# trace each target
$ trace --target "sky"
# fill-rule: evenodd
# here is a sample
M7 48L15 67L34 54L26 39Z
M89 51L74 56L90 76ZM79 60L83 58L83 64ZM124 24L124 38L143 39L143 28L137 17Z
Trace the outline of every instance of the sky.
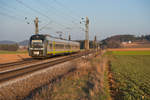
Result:
M40 34L49 34L53 36L58 36L58 31L61 31L64 38L68 38L69 33L73 40L81 40L85 39L85 18L87 15L90 21L89 26L89 37L92 41L96 35L98 40L101 40L114 35L125 34L130 34L138 36L141 35L146 35L150 34L150 0L0 0L0 40L10 40L19 42L20 41L29 39L31 35L35 34L34 20L37 16L39 19L39 26Z

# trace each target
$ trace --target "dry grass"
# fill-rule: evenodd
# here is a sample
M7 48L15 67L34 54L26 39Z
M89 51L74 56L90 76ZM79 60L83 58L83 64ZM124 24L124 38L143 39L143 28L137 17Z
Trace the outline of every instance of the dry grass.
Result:
M54 66L37 72L33 73L29 75L25 75L16 79L13 80L9 82L1 83L0 86L0 100L21 100L26 96L28 96L31 91L35 91L36 89L37 88L38 88L44 85L49 83L52 80L59 76L60 76L74 68L74 66L70 65L70 62L65 62L65 63L57 65ZM43 89L42 91L44 91Z
M10 82L6 84L0 85L0 100L51 100L100 100L110 100L109 91L107 81L107 74L105 70L106 64L107 61L105 57L103 57L97 56L99 57L84 59L85 58L75 60L71 62L67 62L47 69L39 71L27 76L20 77L20 78Z
M52 83L44 87L43 87L34 94L30 99L31 100L110 100L110 97L108 91L108 85L107 87L104 83L105 78L104 74L105 74L106 59L104 58L102 59L101 57L97 57L95 58L90 58L86 61L82 60L78 61L75 65L76 65L76 70L72 71L69 73L60 78L58 78Z

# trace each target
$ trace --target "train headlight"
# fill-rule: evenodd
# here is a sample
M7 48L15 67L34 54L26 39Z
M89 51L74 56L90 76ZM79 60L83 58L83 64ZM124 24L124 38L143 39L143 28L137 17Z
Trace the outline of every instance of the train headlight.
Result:
M33 52L35 55L39 55L39 51L35 51Z

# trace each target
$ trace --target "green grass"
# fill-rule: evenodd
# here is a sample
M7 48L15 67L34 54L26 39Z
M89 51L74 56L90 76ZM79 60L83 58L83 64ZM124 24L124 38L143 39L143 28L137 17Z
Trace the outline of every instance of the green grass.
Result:
M150 51L112 51L110 52L114 55L150 55Z
M115 81L115 86L112 90L116 92L115 99L116 100L150 100L150 73L150 57L149 55L150 51L137 51L139 52L133 51L120 51L122 52L115 51L117 52L111 52L113 53L113 57L111 60L111 71L113 75L113 77Z
M0 54L24 54L28 52L26 51L4 51L0 50Z

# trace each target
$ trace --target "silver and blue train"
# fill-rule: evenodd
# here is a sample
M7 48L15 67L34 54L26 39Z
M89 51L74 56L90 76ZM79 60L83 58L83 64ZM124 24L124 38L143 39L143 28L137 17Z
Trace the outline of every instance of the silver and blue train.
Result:
M33 57L34 58L42 58L49 57L55 55L66 54L70 53L79 52L80 50L80 44L79 42L75 42L61 39L55 38L49 35L38 34L36 35L32 35L29 40L28 51L29 52L29 56Z

